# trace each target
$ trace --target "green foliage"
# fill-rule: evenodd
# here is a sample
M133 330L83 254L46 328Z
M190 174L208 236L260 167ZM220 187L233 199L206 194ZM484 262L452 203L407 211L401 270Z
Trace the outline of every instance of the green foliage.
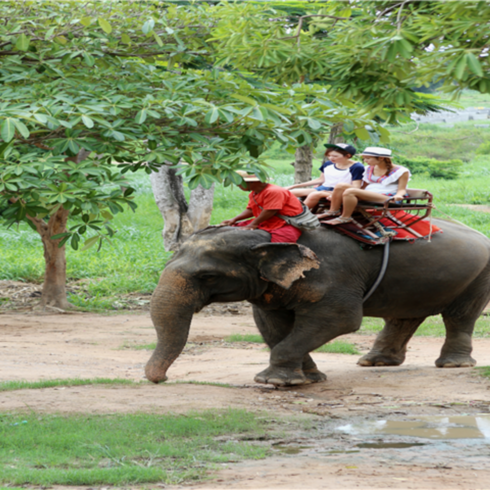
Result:
M221 65L233 65L265 78L291 84L303 79L324 84L330 91L360 105L378 120L393 123L409 120L410 113L439 109L441 100L434 96L414 91L413 87L441 82L443 91L454 92L467 87L490 93L489 61L487 54L487 35L478 26L489 23L490 7L487 2L403 2L395 5L391 2L365 1L347 6L342 0L321 3L305 3L303 11L284 16L279 7L271 8L268 16L263 16L263 7L254 2L241 2L226 4L221 13L220 21L213 31L213 40L222 56ZM368 128L358 123L347 131L362 139L369 139ZM379 129L383 143L388 140L388 132Z
M490 155L490 141L482 143L478 148L477 147L476 154L483 155Z
M222 10L198 3L192 8L154 3L155 13L148 12L146 4L117 4L97 3L97 16L89 4L67 1L34 3L23 9L14 1L3 3L7 22L0 32L0 37L6 46L1 55L2 104L0 111L2 137L6 143L13 141L17 146L33 148L41 154L73 156L83 149L129 164L125 169L153 168L166 162L185 162L180 171L188 177L191 189L199 184L209 187L213 182L239 183L240 179L233 170L247 166L261 172L256 160L250 156L251 148L265 148L277 140L286 146L310 144L314 136L325 132L332 123L353 119L369 123L371 119L350 108L339 106L324 87L298 85L289 89L272 82L255 81L226 70L210 69L216 56L206 39ZM19 39L17 32L20 25L28 26ZM185 26L194 22L201 28L197 31ZM189 68L198 65L206 66L206 70ZM187 69L174 69L182 63Z
M402 156L396 156L396 163L406 167L414 174L424 174L430 177L448 179L455 179L459 176L460 168L463 163L461 160L455 159L444 161L422 157L417 157L409 158Z
M28 389L40 389L64 386L65 387L79 386L92 385L129 385L139 384L131 380L115 378L116 379L104 378L85 379L73 378L69 378L65 379L53 379L34 382L24 381L10 381L0 382L0 392Z
M113 485L124 486L149 482L158 482L169 485L198 480L205 477L214 464L250 458L257 459L265 457L269 449L246 441L238 442L231 439L225 443L218 437L243 435L259 437L264 433L265 421L256 419L254 415L241 410L229 410L224 412L212 412L190 413L184 416L172 415L138 415L70 416L27 414L22 416L6 414L0 415L0 458L3 467L0 477L0 483L11 485Z

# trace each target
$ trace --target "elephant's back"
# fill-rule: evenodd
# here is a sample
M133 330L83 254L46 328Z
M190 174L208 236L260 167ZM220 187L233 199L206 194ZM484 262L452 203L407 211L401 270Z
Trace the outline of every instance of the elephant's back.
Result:
M490 285L490 240L475 230L449 221L434 219L433 222L443 231L433 235L430 240L420 239L413 242L395 241L391 242L388 266L384 277L374 294L365 304L365 314L369 316L388 316L393 314L393 306L397 305L398 316L406 317L425 316L438 313L460 295L481 275L488 275ZM330 229L323 229L302 236L302 243L311 248L322 257L327 265L323 271L336 287L358 287L359 281L363 283L363 292L367 291L378 275L382 260L383 246L376 246L371 249L363 249L358 242Z
M397 304L403 311L398 315L423 316L440 313L443 309L466 291L477 281L486 289L490 288L490 240L478 232L464 226L442 220L434 220L434 224L441 228L442 232L434 234L430 241L423 239L408 243L394 241L391 245L389 262L385 277L374 295L365 305L366 315L371 310L378 310L377 316L385 316L384 310L390 309L386 305ZM480 291L484 296L488 291Z

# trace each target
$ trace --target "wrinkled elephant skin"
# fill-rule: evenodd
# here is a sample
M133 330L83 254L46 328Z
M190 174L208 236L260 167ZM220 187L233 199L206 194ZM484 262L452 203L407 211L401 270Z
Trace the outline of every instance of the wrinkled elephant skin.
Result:
M446 329L446 338L436 365L440 367L465 367L474 365L471 338L475 322L490 298L490 240L467 228L447 222L439 222L443 232L433 236L431 242L419 240L414 243L392 242L387 272L374 294L363 305L363 297L377 278L382 260L383 248L361 249L355 241L327 228L304 233L297 244L269 243L270 235L262 231L248 231L227 227L205 229L191 236L167 264L151 302L151 316L158 335L158 345L146 368L147 378L154 382L165 381L167 369L181 352L186 342L192 315L209 303L247 300L252 303L256 325L271 350L269 367L256 375L255 381L280 386L324 381L326 377L318 369L310 356L311 352L338 336L354 332L360 328L363 316L383 317L386 325L379 334L371 351L358 361L361 366L395 366L404 362L408 341L427 316L442 314Z

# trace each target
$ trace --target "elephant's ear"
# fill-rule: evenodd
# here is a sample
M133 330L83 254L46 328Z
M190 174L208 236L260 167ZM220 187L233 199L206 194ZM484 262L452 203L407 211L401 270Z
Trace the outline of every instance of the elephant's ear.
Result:
M262 278L275 283L288 290L294 282L299 279L304 277L303 271L319 268L320 263L315 253L309 248L299 244L283 243L265 243L252 247L252 251L257 255L259 260L258 267Z

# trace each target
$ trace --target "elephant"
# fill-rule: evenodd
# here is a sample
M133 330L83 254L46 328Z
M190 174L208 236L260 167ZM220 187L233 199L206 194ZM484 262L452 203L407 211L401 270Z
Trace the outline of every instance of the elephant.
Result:
M183 350L187 340L193 314L212 302L233 302L246 300L252 304L255 323L270 350L270 365L255 377L256 382L283 386L325 381L327 377L317 367L309 353L338 336L355 332L360 328L363 316L384 318L385 325L378 335L371 350L357 362L362 366L396 366L404 363L408 341L427 316L442 314L446 336L439 358L435 361L436 367L471 367L477 363L472 357L472 334L475 322L490 299L490 240L475 230L448 221L433 219L444 232L433 235L431 241L420 239L412 243L392 241L386 273L374 293L363 303L363 297L377 279L383 258L383 246L362 249L359 242L327 227L303 233L297 243L270 243L270 234L260 230L242 230L228 226L207 228L192 235L166 265L151 300L150 313L159 341L145 369L147 379L156 383L167 380L167 370Z

